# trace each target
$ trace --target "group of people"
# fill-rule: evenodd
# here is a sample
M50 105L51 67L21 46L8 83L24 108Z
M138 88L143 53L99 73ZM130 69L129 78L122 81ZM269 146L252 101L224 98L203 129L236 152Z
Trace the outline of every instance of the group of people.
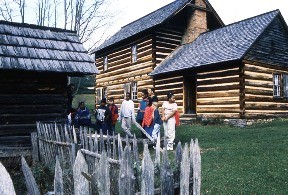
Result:
M175 127L178 119L177 105L175 102L175 97L173 93L167 93L167 101L163 102L161 113L158 108L158 99L153 88L142 90L142 99L139 103L136 116L134 112L134 103L131 99L131 94L127 92L120 108L120 113L118 113L118 107L115 105L113 97L102 99L100 105L95 110L95 118L96 120L95 127L99 134L101 129L104 135L108 134L111 135L115 134L115 125L118 119L121 123L121 127L126 134L130 137L133 137L131 130L132 122L137 122L155 141L159 135L160 137L160 129L163 123L164 132L167 142L167 150L173 150L173 146L175 137ZM73 125L77 127L82 126L91 126L91 116L89 111L86 107L83 101L79 103L77 110L70 107L70 112L68 115L68 125ZM146 136L143 132L141 137L146 138ZM71 103L73 101L67 100Z
M122 129L126 132L128 136L132 137L131 128L131 124L133 120L140 124L144 129L153 139L157 139L160 134L160 129L162 124L163 124L165 136L167 141L167 150L173 150L174 141L175 137L175 131L176 121L179 120L177 109L178 111L177 105L175 102L175 97L173 93L167 93L167 101L163 102L161 115L158 109L158 99L153 88L148 90L144 89L142 92L142 99L139 103L136 118L134 112L134 101L130 100L131 94L127 92L125 99L121 105L119 119L121 121L121 125ZM146 137L145 134L142 134L143 137Z

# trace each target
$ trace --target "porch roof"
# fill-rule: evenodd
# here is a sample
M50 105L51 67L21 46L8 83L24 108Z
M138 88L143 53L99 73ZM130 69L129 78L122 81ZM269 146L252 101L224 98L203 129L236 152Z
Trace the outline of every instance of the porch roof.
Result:
M148 75L155 76L161 74L188 69L190 68L213 64L231 61L238 60L242 59L247 52L255 42L257 39L273 20L280 12L279 10L275 10L267 13L234 23L218 29L208 32L201 34L194 42L180 46L173 52L160 64Z

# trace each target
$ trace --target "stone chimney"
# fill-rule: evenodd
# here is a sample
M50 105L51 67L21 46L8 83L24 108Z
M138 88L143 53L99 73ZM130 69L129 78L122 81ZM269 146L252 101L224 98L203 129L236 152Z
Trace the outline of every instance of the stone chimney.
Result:
M190 7L188 19L187 24L187 28L184 33L182 40L182 44L185 44L193 42L200 34L207 31L207 22L206 11L201 9L202 8L205 9L206 9L206 5L204 1L205 0L195 0L195 7ZM200 8L196 8L198 7L202 7Z

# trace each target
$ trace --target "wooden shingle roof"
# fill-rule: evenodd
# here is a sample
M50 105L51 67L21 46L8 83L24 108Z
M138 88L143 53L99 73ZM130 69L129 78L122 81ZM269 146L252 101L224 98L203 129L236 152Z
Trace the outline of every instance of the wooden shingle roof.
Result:
M87 51L83 46L75 32L61 29L45 27L34 25L15 23L4 21L0 21L0 69L11 70L40 71L38 72L60 72L70 74L97 74L99 72L90 56L89 56Z
M242 59L258 38L280 12L278 9L261 15L228 25L224 27L208 32L201 34L194 42L180 46L173 52L148 75L152 76L177 71L181 71L192 68L207 65L214 64Z
M135 21L124 26L116 33L102 44L98 47L92 50L91 53L93 53L100 50L104 48L112 45L123 40L139 33L162 23L172 15L176 13L180 10L187 4L192 0L175 0L175 1L151 13Z

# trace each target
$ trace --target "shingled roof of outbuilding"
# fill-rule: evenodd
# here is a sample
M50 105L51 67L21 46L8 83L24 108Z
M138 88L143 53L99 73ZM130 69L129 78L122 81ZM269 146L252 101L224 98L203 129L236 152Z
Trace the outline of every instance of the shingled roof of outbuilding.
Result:
M162 7L155 11L139 19L124 26L116 33L102 44L98 47L95 48L90 52L93 53L107 47L126 39L141 32L156 26L163 23L164 22L172 16L177 13L181 10L193 0L175 0L175 1L163 7ZM215 11L211 5L208 0L205 0L205 1L210 9L211 9L218 19L220 23L224 25L222 21Z
M242 59L253 44L257 39L269 25L273 20L281 12L278 10L276 10L257 16L235 23L226 26L212 31L201 34L194 42L184 45L180 46L172 53L148 75L153 76L165 73L183 70L206 65L214 64Z
M4 21L0 21L0 69L11 70L40 71L38 72L60 72L62 73L83 75L88 74L95 74L100 73L96 67L94 62L80 41L75 31L70 31L61 29L45 27L34 25L10 22Z

